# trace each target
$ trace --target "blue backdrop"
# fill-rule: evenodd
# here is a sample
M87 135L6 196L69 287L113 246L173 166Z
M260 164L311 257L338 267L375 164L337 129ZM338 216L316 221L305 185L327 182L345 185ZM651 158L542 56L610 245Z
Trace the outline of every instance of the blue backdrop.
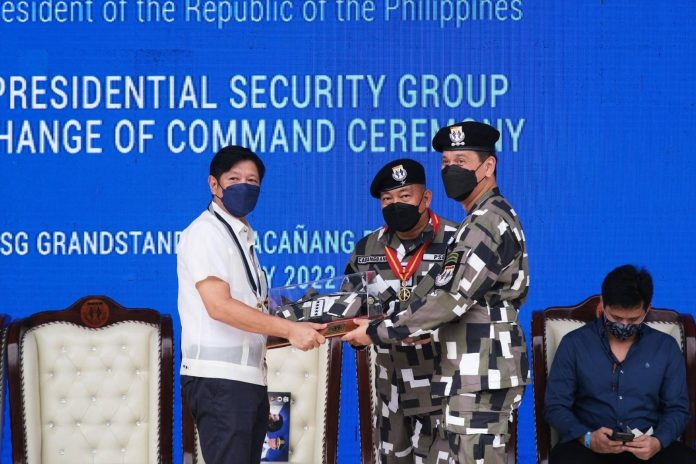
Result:
M696 251L692 236L696 221L689 211L696 168L690 144L696 137L695 42L696 3L686 0L664 3L618 0L573 2L508 0L357 0L213 0L23 1L0 0L0 311L17 318L40 310L64 308L86 294L107 294L126 306L152 307L173 315L177 326L175 257L172 240L209 202L206 179L209 160L220 143L236 142L254 147L268 165L260 203L249 219L259 233L258 253L275 286L340 274L356 240L382 223L379 207L367 191L375 170L392 158L410 156L425 164L437 213L460 222L465 212L446 197L439 179L439 156L428 147L436 127L467 118L489 121L501 129L498 183L522 218L529 246L532 288L520 319L528 335L531 311L551 305L575 303L598 291L603 274L626 261L646 266L656 278L655 305L693 313L690 274ZM353 350L346 350L340 425L340 463L359 462ZM535 454L531 388L520 411L520 462L533 462ZM180 463L179 408L175 412L175 457ZM9 432L5 423L2 460L10 460Z

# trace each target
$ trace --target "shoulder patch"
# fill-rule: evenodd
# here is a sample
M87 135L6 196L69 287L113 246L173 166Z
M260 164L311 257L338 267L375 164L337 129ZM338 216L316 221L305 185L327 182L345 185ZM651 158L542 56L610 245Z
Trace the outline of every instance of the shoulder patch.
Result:
M446 257L443 265L446 267L449 265L455 265L459 263L461 256L462 255L458 252L450 252Z
M435 279L435 285L439 287L444 286L452 280L454 274L454 270L456 266L454 264L450 264L445 266L441 272Z

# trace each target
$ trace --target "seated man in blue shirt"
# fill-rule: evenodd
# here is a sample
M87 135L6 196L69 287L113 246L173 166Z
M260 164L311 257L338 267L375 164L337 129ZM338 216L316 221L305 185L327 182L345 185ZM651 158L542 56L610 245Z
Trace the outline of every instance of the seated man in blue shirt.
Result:
M652 299L653 286L650 274L631 265L624 265L609 272L602 285L603 316L566 335L559 345L549 376L545 399L545 419L559 432L560 441L551 451L550 464L601 463L696 463L696 451L677 441L689 420L688 399L684 358L675 339L643 324ZM642 435L634 437L630 434L611 437L616 432L639 431Z

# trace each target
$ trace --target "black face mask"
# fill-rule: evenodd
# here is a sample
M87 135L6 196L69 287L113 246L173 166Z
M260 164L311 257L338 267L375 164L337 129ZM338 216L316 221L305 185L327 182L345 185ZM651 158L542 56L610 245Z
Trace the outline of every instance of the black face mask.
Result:
M483 164L482 162L475 170L468 170L456 165L448 165L441 172L442 178L446 193L448 197L460 202L466 200L480 182L476 177L476 173Z
M401 232L405 232L410 230L416 226L422 214L419 210L419 207L423 199L423 196L418 205L396 202L388 205L382 209L382 212L385 222L389 228Z

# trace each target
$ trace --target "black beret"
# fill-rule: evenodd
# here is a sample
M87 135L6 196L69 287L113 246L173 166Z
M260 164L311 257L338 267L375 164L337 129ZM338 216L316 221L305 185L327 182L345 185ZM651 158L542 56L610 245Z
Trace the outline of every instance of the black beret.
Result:
M418 184L425 185L426 178L424 169L422 165L416 161L411 159L399 159L390 162L381 168L375 176L370 187L370 194L376 198L380 198L380 193L386 191L412 184Z
M448 126L440 129L433 138L432 143L433 148L438 152L460 150L468 150L495 153L495 145L501 135L498 130L490 125L473 121L467 121Z

